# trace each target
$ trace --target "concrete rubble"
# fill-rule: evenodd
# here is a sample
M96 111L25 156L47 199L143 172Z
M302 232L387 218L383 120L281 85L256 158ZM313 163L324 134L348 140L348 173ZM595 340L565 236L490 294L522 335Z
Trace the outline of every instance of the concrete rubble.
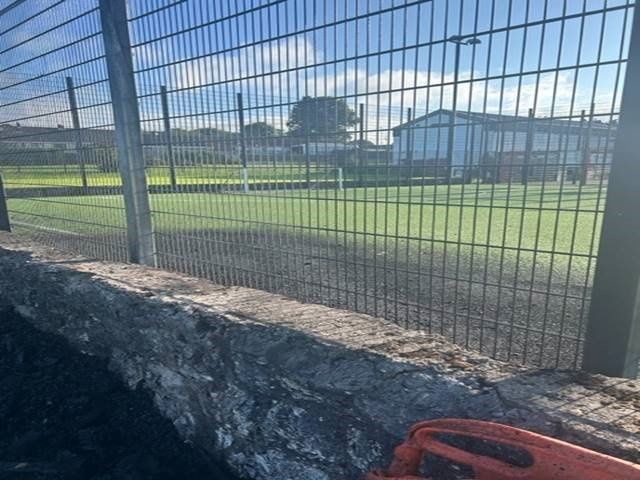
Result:
M1 233L0 238L0 305L12 306L38 328L64 336L81 351L108 358L111 367L132 387L141 385L153 392L156 405L185 439L204 448L239 475L259 480L275 478L317 480L359 478L368 470L388 463L394 445L401 441L410 425L422 419L456 417L492 420L526 428L640 463L640 382L565 371L538 370L505 364L456 347L437 336L406 330L377 318L316 305L307 305L272 294L245 288L219 286L207 281L143 267L76 258L36 244L21 243L12 235Z

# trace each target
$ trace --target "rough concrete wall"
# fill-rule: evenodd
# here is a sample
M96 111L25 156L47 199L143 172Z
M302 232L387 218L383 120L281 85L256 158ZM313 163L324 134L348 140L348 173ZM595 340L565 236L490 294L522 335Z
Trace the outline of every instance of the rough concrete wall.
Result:
M39 328L61 334L82 351L109 358L110 364L132 387L142 385L154 392L156 404L185 438L205 448L241 475L256 479L355 479L372 467L387 464L394 444L400 441L411 424L422 419L454 417L489 419L524 427L635 461L640 461L640 382L565 372L538 371L509 366L460 349L435 336L407 331L376 318L315 305L308 305L252 289L220 287L209 282L147 268L73 258L36 245L22 245L9 235L0 235L0 303L13 306Z

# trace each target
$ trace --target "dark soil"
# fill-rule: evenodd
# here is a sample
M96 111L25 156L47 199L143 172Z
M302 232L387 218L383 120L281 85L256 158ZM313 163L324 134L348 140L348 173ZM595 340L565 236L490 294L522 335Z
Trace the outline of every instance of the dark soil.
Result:
M540 253L535 261L539 264L534 271L524 255L519 264L498 250L473 249L449 247L446 255L426 242L376 239L350 238L335 239L281 231L237 231L219 229L173 233L159 232L156 236L159 267L209 279L220 284L245 286L280 294L306 302L365 313L392 321L404 327L442 335L452 342L497 359L541 367L575 368L579 364L588 294L584 277L559 266L550 276L549 269L542 266L552 261ZM576 269L581 260L575 259L572 268Z
M0 480L127 480L186 479L229 480L233 478L211 462L206 455L182 441L170 422L156 411L149 394L140 388L132 392L110 371L102 360L79 353L59 337L39 331L12 312L0 310Z
M595 264L586 258L573 258L570 267L547 253L522 253L518 262L498 248L458 248L451 244L445 254L429 242L346 236L332 238L282 230L221 230L157 231L156 238L159 267L208 279L220 284L245 286L284 295L305 302L356 311L387 319L405 327L442 335L454 343L500 360L546 368L575 368L580 364L585 322ZM37 241L95 258L126 261L125 236L67 236L57 232L30 233Z

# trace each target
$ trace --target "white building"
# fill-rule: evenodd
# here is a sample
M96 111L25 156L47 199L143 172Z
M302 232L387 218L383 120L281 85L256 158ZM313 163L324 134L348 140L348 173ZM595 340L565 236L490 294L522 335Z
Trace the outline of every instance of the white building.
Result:
M525 153L529 152L528 156L546 164L561 165L565 168L582 165L585 160L585 152L591 159L587 163L609 164L613 148L616 126L586 119L569 121L544 118L534 118L467 112L456 112L454 122L451 110L438 110L394 128L393 136L392 163L396 165L418 165L432 167L434 171L449 171L452 177L461 177L464 171L476 170L490 158L502 165L522 163ZM452 122L453 126L453 146L450 162L448 148Z

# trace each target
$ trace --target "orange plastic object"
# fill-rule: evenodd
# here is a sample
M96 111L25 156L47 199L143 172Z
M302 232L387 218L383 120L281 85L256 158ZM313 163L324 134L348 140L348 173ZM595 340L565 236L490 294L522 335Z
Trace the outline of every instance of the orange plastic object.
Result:
M508 426L483 421L452 419L443 419L422 422L413 426L406 441L395 449L393 461L388 471L375 471L368 474L365 480L424 480L418 474L423 455L430 453L473 468L475 480L640 480L640 465L628 462L538 434ZM465 451L444 443L434 437L439 434L452 434L484 440L525 450L533 457L533 464L528 467L519 467L491 458Z

